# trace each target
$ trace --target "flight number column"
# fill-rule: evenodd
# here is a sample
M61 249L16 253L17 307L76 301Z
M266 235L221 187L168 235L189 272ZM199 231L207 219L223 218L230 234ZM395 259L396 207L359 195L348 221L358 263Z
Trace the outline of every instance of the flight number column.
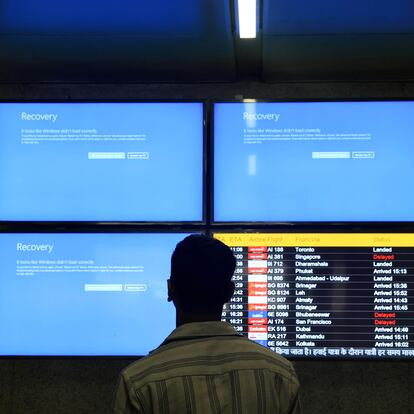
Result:
M289 306L288 302L289 290L289 284L285 282L284 269L284 254L285 248L281 246L249 246L247 249L247 265L248 295L247 305L248 313L247 336L256 342L269 347L273 349L277 346L288 346L287 340L288 336L285 318L289 316Z

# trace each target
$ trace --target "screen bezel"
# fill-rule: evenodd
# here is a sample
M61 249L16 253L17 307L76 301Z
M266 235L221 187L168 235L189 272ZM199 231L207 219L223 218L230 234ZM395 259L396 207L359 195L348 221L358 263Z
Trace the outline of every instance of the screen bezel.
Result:
M235 228L223 227L209 230L208 235L213 238L216 233L238 233L242 234L269 233L275 233L279 232L288 233L322 233L326 234L337 233L349 234L358 233L410 233L414 235L414 227L412 227L411 231L392 231L393 229L379 231L375 231L370 228L359 228L358 231L347 230L344 228L333 228L328 225L328 226L316 228L304 227L300 229L295 227L291 227L287 229L278 227L269 228L269 226L265 228L255 227ZM296 361L368 361L372 362L377 361L395 361L406 362L412 360L412 357L393 357L387 356L375 357L359 356L355 357L333 356L329 357L323 356L311 357L313 356L305 356L283 355L286 359Z
M186 226L197 225L207 225L207 206L208 202L207 171L208 171L207 154L208 141L207 136L207 106L205 102L201 100L170 100L166 99L158 100L111 99L75 99L77 100L69 99L22 100L0 99L0 104L34 104L38 103L49 104L120 104L154 104L158 103L175 104L189 103L200 104L202 108L202 163L202 169L201 220L193 221L140 221L130 220L126 221L120 220L97 221L91 220L49 220L32 220L28 221L24 220L13 221L7 220L0 220L0 224L14 226L17 228L28 224L35 227L39 225L44 226L50 226L52 229L58 222L62 227L79 226L84 225L88 226L93 225L133 225L140 224L144 226L162 226L166 227L178 225Z
M257 221L253 220L249 221L220 221L215 219L215 120L215 113L217 105L224 104L266 103L269 104L276 103L327 103L378 102L414 102L414 98L391 98L349 98L337 99L333 98L319 99L280 99L272 100L249 98L230 100L218 100L213 102L211 110L210 128L210 132L209 136L210 140L209 151L210 165L209 178L211 185L211 194L209 208L211 219L210 224L212 228L226 228L238 226L242 227L267 228L270 226L286 230L294 226L298 226L301 228L308 228L332 226L339 229L359 228L362 224L366 228L375 229L384 226L392 226L393 229L399 229L403 230L410 226L414 229L414 221L340 221L282 221Z
M144 234L149 234L160 235L173 233L178 235L181 234L196 234L207 235L206 230L193 227L172 227L168 229L164 229L159 228L158 231L154 229L138 229L131 228L127 229L113 228L109 230L104 227L81 227L74 229L63 229L59 227L49 228L45 228L40 231L31 231L27 228L18 229L12 230L7 227L3 227L0 223L0 234L40 234L44 233L57 234ZM39 354L28 354L26 355L9 353L11 354L0 354L0 360L5 359L92 359L136 359L144 357L146 355L127 355L117 354L112 355L98 354L94 355L88 354ZM172 311L174 306L171 303ZM161 345L161 343L156 346Z

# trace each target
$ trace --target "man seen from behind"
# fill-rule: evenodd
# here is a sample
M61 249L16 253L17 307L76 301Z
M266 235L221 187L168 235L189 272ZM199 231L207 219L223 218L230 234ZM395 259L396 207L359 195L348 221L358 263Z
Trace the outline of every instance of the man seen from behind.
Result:
M223 305L230 300L234 290L234 284L231 280L235 269L235 261L232 251L219 240L200 235L191 235L178 243L171 259L171 276L168 282L168 300L174 303L176 310L176 328L155 351L126 368L121 374L115 398L114 414L149 413L190 414L218 413L251 414L262 413L285 414L300 414L298 393L299 383L291 363L281 356L258 344L238 334L231 325L221 321Z

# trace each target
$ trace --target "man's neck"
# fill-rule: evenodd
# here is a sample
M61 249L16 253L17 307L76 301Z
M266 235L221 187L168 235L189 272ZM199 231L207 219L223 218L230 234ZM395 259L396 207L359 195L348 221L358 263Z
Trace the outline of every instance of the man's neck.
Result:
M176 315L176 327L180 326L187 323L201 322L216 321L221 321L221 317L222 309L211 312L185 312L177 310Z

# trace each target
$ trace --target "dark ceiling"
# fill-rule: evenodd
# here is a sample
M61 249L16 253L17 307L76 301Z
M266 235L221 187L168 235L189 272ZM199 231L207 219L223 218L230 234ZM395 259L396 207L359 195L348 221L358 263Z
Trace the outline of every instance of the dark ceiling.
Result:
M243 79L254 79L270 82L328 80L412 80L414 76L414 2L410 0L331 0L258 0L258 33L256 39L240 39L238 35L236 0L75 0L68 1L48 0L0 0L0 82L158 82L231 81Z

